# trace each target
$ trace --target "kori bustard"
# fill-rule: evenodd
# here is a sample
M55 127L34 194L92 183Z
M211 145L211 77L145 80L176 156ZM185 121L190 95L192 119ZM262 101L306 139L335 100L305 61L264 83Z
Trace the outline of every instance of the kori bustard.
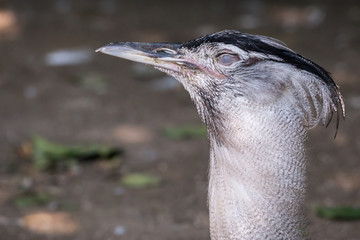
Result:
M226 30L181 43L152 43L126 42L112 43L96 50L107 54L134 61L152 65L156 68L176 78L188 92L196 106L201 119L207 126L210 149L210 166L208 195L210 222L211 240L295 240L304 238L303 204L306 186L306 160L304 144L308 130L320 123L327 125L334 113L338 116L345 115L343 99L336 84L323 68L291 50L278 40L268 37Z

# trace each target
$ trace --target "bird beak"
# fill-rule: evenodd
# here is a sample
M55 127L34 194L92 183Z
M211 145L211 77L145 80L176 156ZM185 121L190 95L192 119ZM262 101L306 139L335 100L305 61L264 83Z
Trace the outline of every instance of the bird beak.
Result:
M111 43L96 50L96 52L100 52L133 61L148 64L164 69L176 72L181 72L184 67L192 69L196 68L195 65L185 60L183 54L179 53L179 49L182 44L174 43L152 43L130 42L121 42L117 43Z

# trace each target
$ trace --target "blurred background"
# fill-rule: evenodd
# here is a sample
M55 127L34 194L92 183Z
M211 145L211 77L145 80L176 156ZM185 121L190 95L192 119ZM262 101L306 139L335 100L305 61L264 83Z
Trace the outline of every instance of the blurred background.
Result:
M347 113L346 121L341 121L336 140L334 123L327 128L319 127L309 133L308 147L309 163L309 184L306 205L311 223L310 233L314 239L360 239L360 221L347 219L337 220L318 212L321 207L353 207L351 214L355 215L360 205L360 67L360 4L358 0L326 1L267 1L263 0L231 1L118 1L114 0L94 1L49 0L43 1L0 0L0 239L87 239L209 239L206 198L208 166L208 148L204 129L187 94L175 80L149 67L93 52L99 47L113 41L179 42L224 29L234 29L254 34L267 35L280 39L297 52L313 60L331 72L345 98Z

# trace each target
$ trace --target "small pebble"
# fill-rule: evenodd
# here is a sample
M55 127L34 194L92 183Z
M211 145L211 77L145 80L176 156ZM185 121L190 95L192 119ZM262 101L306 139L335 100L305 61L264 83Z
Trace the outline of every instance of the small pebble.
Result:
M28 99L34 99L36 97L38 92L36 87L32 86L29 86L25 88L24 93L25 97Z
M27 177L26 177L22 179L21 185L24 189L28 189L32 187L33 185L33 180L31 178Z
M126 230L124 226L120 225L119 225L115 227L114 231L114 235L119 236L121 236L125 234L126 232Z
M113 191L114 195L119 196L123 195L125 191L124 190L122 187L115 187Z
M49 210L54 211L58 209L59 209L59 203L55 201L51 201L47 206L47 207Z
M57 66L76 65L83 64L91 61L93 57L93 53L92 50L83 48L78 48L80 49L61 49L50 52L45 56L45 61L46 65L51 66Z
M0 216L0 225L5 225L6 226L10 224L10 220L7 218L3 216Z

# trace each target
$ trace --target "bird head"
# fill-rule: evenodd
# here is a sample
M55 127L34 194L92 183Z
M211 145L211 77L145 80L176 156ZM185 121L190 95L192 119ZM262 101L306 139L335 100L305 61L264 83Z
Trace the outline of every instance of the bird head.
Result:
M211 129L215 131L223 122L227 115L235 113L239 114L247 108L290 109L303 119L303 125L310 128L322 121L325 125L331 118L333 112L344 113L344 103L337 86L327 72L321 67L291 50L278 40L269 37L247 34L236 31L226 30L181 43L150 43L128 42L111 43L98 49L98 51L121 58L152 65L156 68L174 77L181 82L192 98L204 123Z

